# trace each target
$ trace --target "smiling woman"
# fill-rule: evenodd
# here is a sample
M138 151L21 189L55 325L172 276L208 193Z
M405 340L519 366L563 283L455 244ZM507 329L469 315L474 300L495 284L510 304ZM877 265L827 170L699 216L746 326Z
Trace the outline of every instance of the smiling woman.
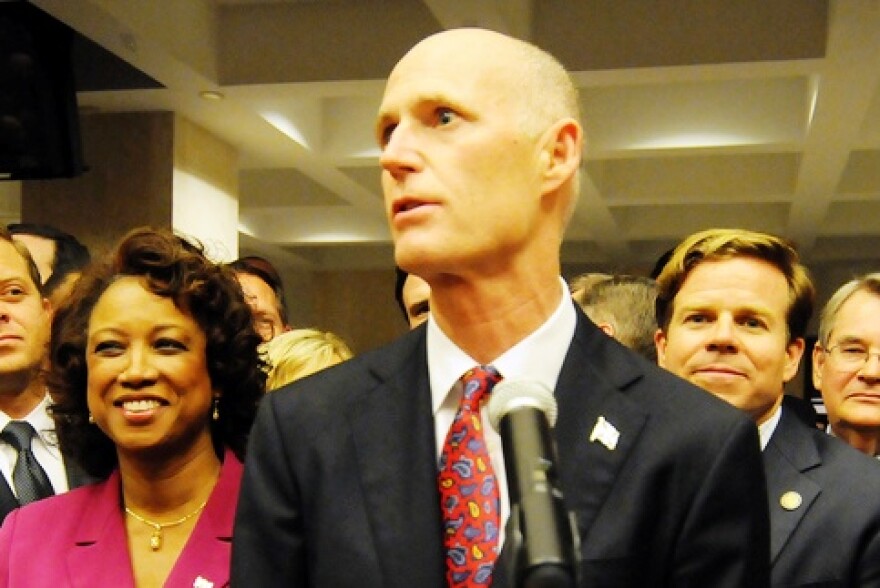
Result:
M61 446L102 482L46 501L42 509L19 509L0 533L0 586L70 586L70 577L94 586L224 585L229 579L230 540L246 438L266 382L257 348L260 340L238 283L230 270L206 260L200 248L168 232L139 228L123 239L112 254L84 274L67 304L58 311L52 326L52 365L49 382ZM100 549L101 567L93 564L94 549ZM48 538L44 532L50 524L54 532Z

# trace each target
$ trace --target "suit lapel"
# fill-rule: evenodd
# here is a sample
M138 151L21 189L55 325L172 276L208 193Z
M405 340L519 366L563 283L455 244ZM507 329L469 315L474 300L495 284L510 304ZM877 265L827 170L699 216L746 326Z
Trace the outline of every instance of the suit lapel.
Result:
M86 484L96 481L84 472L80 467L65 456L64 458L64 465L69 489L73 489ZM0 475L0 523L13 510L19 506L18 501L5 478Z
M371 531L385 576L383 585L434 586L444 577L442 551L439 494L436 484L436 456L425 346L425 331L423 327L399 341L393 352L380 355L387 363L373 365L372 373L376 380L374 388L355 401L349 414L366 506L371 526Z
M122 588L134 588L133 577L120 505L120 485L118 472L114 472L107 481L90 488L90 493L82 495L81 504L89 506L82 509L82 516L73 540L73 544L66 557L67 568L71 585L75 588L90 588L96 586L112 586Z
M13 510L19 506L18 500L17 500L4 476L0 475L0 523Z
M635 445L647 419L645 411L621 392L634 381L642 377L642 370L634 359L588 321L579 313L578 327L561 372L555 393L559 408L559 417L555 431L560 463L563 492L568 509L576 513L581 538L586 542L591 527L631 450ZM599 428L595 440L590 440L597 423Z
M220 477L198 522L166 581L166 586L194 586L200 577L203 584L208 583L218 588L227 585L229 578L232 532L243 466L228 449L225 454Z
M771 564L775 562L793 532L821 492L821 487L803 473L821 465L821 458L806 426L796 421L796 417L783 410L780 421L763 453L763 457L768 490L771 530Z

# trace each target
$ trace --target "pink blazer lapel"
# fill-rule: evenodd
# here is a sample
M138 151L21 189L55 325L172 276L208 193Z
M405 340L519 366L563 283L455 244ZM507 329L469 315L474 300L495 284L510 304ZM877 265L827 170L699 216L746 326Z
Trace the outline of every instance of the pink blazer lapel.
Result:
M133 576L122 515L120 509L120 485L118 472L113 472L106 482L97 484L94 488L96 495L89 502L89 506L73 539L74 543L67 556L67 566L72 585L76 588L88 588L96 586L111 586L123 588L134 588Z
M241 462L227 449L217 484L191 536L167 580L166 586L204 588L219 588L228 585L230 577L231 543L233 525L243 468Z

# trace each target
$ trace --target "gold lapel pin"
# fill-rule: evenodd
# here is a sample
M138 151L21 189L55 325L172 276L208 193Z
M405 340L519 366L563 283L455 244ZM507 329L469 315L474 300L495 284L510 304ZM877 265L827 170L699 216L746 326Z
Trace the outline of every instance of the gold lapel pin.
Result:
M788 511L793 511L800 507L803 501L802 497L797 491L787 491L781 496L779 501L782 508Z

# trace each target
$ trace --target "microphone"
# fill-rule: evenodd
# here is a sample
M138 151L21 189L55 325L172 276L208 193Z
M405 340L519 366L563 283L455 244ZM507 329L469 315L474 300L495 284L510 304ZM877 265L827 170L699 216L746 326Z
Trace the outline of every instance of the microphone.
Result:
M539 382L524 380L502 380L493 388L488 405L488 413L491 424L501 435L511 507L510 517L505 529L506 537L502 563L509 577L514 579L514 586L528 588L575 587L578 573L577 567L579 544L574 517L567 512L557 478L555 445L550 430L556 423L557 407L553 393Z

